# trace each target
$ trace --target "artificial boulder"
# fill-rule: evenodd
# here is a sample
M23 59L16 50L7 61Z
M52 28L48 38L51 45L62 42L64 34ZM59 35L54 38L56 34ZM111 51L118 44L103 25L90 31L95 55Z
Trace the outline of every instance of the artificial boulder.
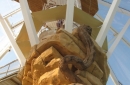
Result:
M81 32L82 34L77 34L73 33L73 35L62 29L59 30L55 33L49 35L51 36L45 37L44 37L40 40L43 40L37 45L33 47L27 60L24 69L22 76L23 74L22 78L21 76L22 85L75 85L73 84L82 85L106 85L107 80L109 75L109 69L107 63L107 57L104 52L91 37L88 32L88 35L84 34L84 31L83 31L85 29L89 27L87 26L81 26L79 29L83 28L83 30L81 30L77 30ZM86 63L90 61L90 65ZM87 59L87 61L83 61L86 59ZM91 38L91 42L87 42L90 41ZM89 55L93 55L92 57ZM88 41L87 41L85 39L89 40ZM83 36L84 38L81 37Z

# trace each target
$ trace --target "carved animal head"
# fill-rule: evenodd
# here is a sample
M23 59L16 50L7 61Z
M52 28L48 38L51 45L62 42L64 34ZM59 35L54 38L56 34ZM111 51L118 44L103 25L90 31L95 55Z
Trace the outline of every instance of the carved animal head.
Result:
M91 37L92 29L90 26L86 26L85 29L88 33Z

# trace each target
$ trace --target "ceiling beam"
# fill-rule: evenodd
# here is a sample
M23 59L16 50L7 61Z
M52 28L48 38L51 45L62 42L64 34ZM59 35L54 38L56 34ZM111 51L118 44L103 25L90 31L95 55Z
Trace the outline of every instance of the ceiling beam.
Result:
M32 16L30 12L30 11L27 0L19 0L22 12L24 19L26 27L26 28L30 42L31 46L33 46L39 43L39 41L36 31L32 18Z
M67 0L67 4L66 15L65 26L65 30L66 30L71 33L72 33L73 25L74 11L74 4L75 0Z
M0 21L3 27L3 32L4 30L5 34L10 42L11 45L16 55L16 56L18 59L22 67L23 66L24 66L26 60L23 54L17 44L13 35L12 31L11 30L2 16L0 14Z
M122 13L128 16L130 16L130 11L121 7L118 7L117 9L117 13L118 12ZM110 8L111 4L111 3L101 0L98 0L98 3L108 7Z
M130 47L130 43L124 38L123 39L123 36L121 40L129 47ZM103 18L99 15L97 14L94 16L99 20L103 22L104 22ZM112 27L110 27L110 29L114 34L118 35L118 32Z
M117 37L109 49L107 53L108 59L110 57L113 52L120 41L126 31L130 24L130 19L129 19L122 30L121 31L117 36Z
M113 2L107 14L102 26L96 39L96 41L101 48L107 35L109 29L111 25L113 19L116 13L118 6L120 2L120 0L113 0Z

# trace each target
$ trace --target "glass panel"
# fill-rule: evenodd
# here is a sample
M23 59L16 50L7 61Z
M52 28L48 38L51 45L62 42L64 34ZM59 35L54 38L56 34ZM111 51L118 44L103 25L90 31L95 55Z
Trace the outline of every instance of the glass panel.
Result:
M0 68L0 74L7 71L8 67L9 66L4 66L6 67Z
M101 0L109 3L112 3L114 1L112 0Z
M119 12L117 12L114 18L112 23L112 27L119 33L122 29L126 23L128 21L129 17Z
M97 13L97 14L101 15L101 16L104 20L108 12L109 8L101 4L100 3L98 7L99 9Z
M15 70L15 71L8 72L7 75L10 75L18 71L19 70Z
M19 3L16 2L12 0L0 0L0 12L2 15L3 16L11 12L16 9L20 8L20 7Z
M6 73L3 72L7 72L8 66L4 66L6 67L0 68L0 78L4 77L5 75L6 77Z
M108 45L108 49L110 47L115 39L115 37L112 31L110 30L109 30L107 35Z
M7 38L8 37L2 36L0 36L0 52L1 54L2 50L9 46L9 42Z
M23 18L21 10L20 12L18 12L15 14L9 17L8 20L10 24L12 27L17 24L21 21L23 21Z
M3 32L3 28L0 22L0 54L1 52L4 48L5 47L7 46L9 42L6 36L5 36Z
M130 43L130 26L129 26L126 31L123 37Z
M4 57L0 60L0 67L5 65L9 63L9 62L13 62L12 61L17 59L15 53L14 55L14 51L11 49L10 51L6 53Z
M119 81L120 82L124 85L129 85L130 77L130 70L129 72L130 66L130 61L129 63L130 59L129 55L130 51L130 48L122 41L120 41L120 42L116 48L112 55L109 59L108 61L111 67Z
M13 32L15 36L19 36L18 35L23 25L23 23L17 26L17 27L12 29Z
M1 76L0 74L0 78L2 78L6 76L6 74L2 74Z
M121 0L120 7L129 11L130 11L130 0Z
M20 66L20 65L19 61L17 61L11 64L10 63L10 67L9 70L13 70L19 68Z
M106 85L115 85L110 77L109 77Z
M125 10L130 11L130 0L121 0L119 7L125 9ZM102 0L104 1L111 4L113 1L114 0Z

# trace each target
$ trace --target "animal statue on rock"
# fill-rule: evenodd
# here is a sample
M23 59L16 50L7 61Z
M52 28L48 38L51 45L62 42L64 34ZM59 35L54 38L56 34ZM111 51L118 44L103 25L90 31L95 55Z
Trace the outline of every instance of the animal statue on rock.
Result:
M84 25L83 25L76 29L76 34L74 31L73 35L69 33L63 29L59 29L56 33L52 34L52 32L49 37L43 37L41 42L37 45L33 47L31 53L30 51L30 56L27 60L26 64L23 70L23 75L21 79L22 81L22 85L96 85L94 84L101 85L105 85L106 82L109 74L108 75L109 71L107 64L107 60L103 60L105 59L105 54L101 52L98 48L94 43L93 39L91 37L92 28L88 26ZM99 61L95 61L95 59L98 57L102 57L103 63L104 64L98 64L102 62Z
M21 81L22 81L22 85L106 85L110 71L108 66L107 63L107 57L102 48L98 46L94 39L92 37L92 28L89 26L85 25L81 25L82 23L79 24L75 22L77 26L77 28L73 29L72 33L67 32L64 28L64 19L55 20L57 22L49 21L44 22L45 26L43 27L51 28L46 31L42 32L40 38L39 36L40 43L32 47L32 48L28 57L25 65L23 69L18 75ZM45 10L49 10L52 8L59 6L66 5L67 1L68 0L27 0L31 11L34 12ZM89 14L89 16L94 16L98 10L98 5L97 0L80 0L81 7L84 12ZM57 27L57 31L53 29ZM14 0L18 2L20 1L18 0ZM49 24L47 23L51 23L51 25Z

